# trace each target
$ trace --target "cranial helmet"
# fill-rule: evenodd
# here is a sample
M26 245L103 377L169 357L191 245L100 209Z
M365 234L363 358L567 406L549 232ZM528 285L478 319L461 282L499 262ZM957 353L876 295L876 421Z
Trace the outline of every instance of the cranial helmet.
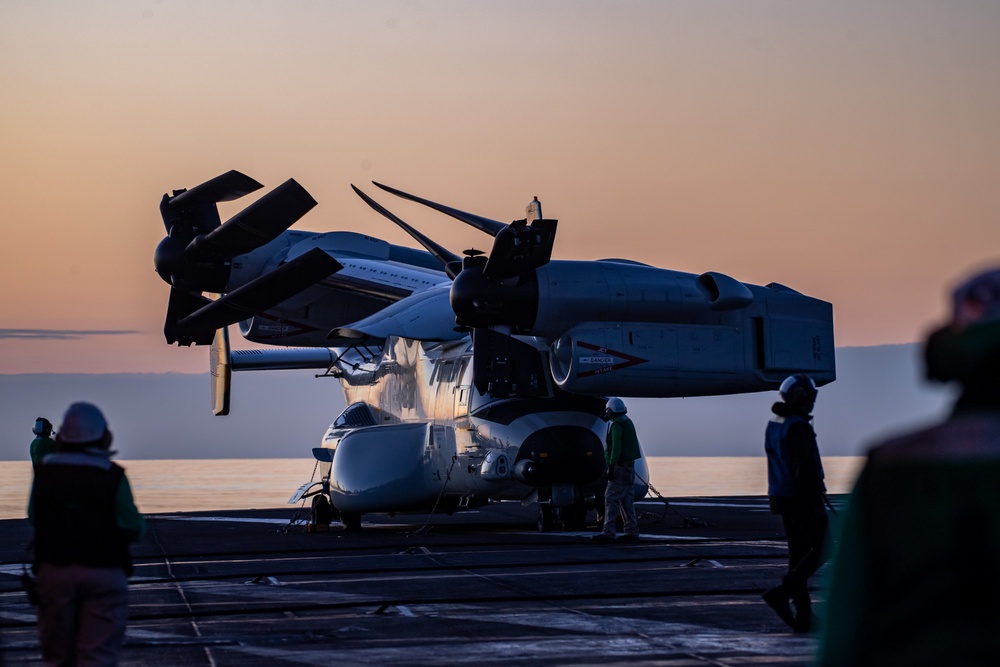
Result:
M1000 371L1000 267L976 275L959 285L954 291L952 297L952 311L950 321L929 335L924 350L927 378L943 382L956 381L965 386L966 390L975 387L977 391L993 392L997 376Z
M606 407L606 410L615 414L623 414L627 412L627 408L621 398L613 397L608 400Z
M36 436L47 437L51 434L53 427L50 421L43 417L38 417L33 426L32 431Z
M58 442L70 445L92 444L105 449L111 443L105 436L107 429L107 423L103 414L97 407L89 403L79 402L71 405L66 412L57 438Z
M814 382L807 375L800 373L788 377L781 384L779 390L782 399L786 403L797 409L807 412L811 410L814 405L818 392Z
M1000 319L1000 269L992 269L976 275L959 285L954 291L952 297L952 320L954 325L961 327L966 327L974 324L993 321Z

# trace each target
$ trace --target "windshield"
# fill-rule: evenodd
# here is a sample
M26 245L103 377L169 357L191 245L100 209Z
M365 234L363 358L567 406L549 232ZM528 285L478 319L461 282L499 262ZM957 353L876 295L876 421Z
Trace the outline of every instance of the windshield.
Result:
M346 408L336 419L333 424L334 428L373 426L376 422L369 406L364 403L354 403Z

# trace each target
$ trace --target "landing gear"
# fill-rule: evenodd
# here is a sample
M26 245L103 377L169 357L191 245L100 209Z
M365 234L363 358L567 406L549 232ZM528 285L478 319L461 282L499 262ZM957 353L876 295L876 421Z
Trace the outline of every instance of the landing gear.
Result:
M549 532L558 527L565 531L581 531L585 529L587 507L585 503L577 501L566 507L558 508L550 504L539 504L538 528L540 532Z
M588 509L585 503L581 501L577 501L570 505L561 509L560 512L563 522L563 530L568 531L577 532L585 530L586 526L586 518Z
M333 507L326 495L318 494L313 497L310 515L310 522L307 530L310 532L327 532L333 517Z
M338 520L344 525L345 531L356 532L361 530L361 513L355 513L343 512L330 502L332 519Z
M548 504L539 504L538 528L539 532L549 532L552 530L554 522L554 511L552 506Z
M361 531L361 513L342 513L341 517L341 521L344 525L346 531L353 532Z

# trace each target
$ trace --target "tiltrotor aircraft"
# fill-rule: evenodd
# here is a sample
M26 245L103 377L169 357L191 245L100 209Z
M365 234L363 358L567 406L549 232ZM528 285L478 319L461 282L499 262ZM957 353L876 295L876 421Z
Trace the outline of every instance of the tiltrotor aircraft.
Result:
M577 529L604 486L605 397L673 397L717 395L772 390L790 373L805 372L820 385L836 379L831 305L779 284L749 285L721 273L688 274L625 260L575 261L551 260L557 220L543 218L537 198L528 207L528 217L508 224L461 211L375 183L381 190L445 213L494 237L491 252L456 254L418 231L354 187L368 205L403 228L423 249L394 245L368 235L348 232L314 233L288 229L317 203L295 180L286 181L223 224L216 206L264 187L235 170L191 188L164 195L160 207L167 234L155 251L155 270L171 287L164 331L168 344L211 345L214 413L229 413L230 371L317 368L340 378L348 406L329 428L314 455L321 462L322 486L310 493L349 528L359 528L363 513L462 509L504 500L539 503L539 529L548 530L556 522ZM275 348L230 351L226 327L237 322L244 338ZM636 498L646 495L648 474L642 458L637 465Z

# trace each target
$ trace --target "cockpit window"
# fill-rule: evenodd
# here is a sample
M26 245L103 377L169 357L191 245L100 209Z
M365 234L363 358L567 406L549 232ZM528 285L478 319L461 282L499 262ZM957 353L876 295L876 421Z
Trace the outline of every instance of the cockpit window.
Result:
M354 403L346 408L334 422L332 427L337 428L371 426L377 425L370 406L364 403Z

